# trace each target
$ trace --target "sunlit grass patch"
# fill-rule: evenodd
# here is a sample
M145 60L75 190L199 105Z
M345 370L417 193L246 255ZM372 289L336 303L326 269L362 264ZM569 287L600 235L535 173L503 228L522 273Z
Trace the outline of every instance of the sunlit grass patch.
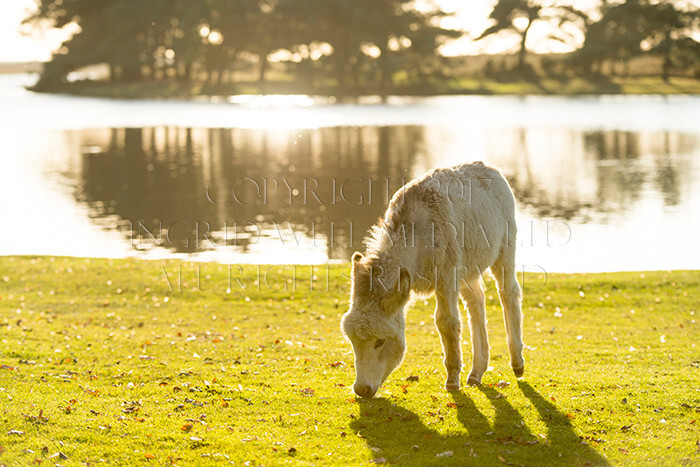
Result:
M445 377L439 341L432 319L433 300L417 302L407 318L408 355L374 400L357 401L350 390L354 376L349 345L340 337L339 320L348 303L347 266L242 266L125 260L4 257L0 265L0 465L30 464L36 460L71 465L105 462L139 466L148 463L203 464L228 462L273 465L284 463L357 465L373 460L419 465L435 460L461 466L470 460L480 465L523 464L572 465L616 463L689 464L698 463L697 426L700 407L697 315L700 272L671 272L524 276L526 375L516 382L509 367L501 314L492 280L487 292L493 370L484 375L484 386L449 395L442 388ZM465 333L465 361L470 361L469 338Z

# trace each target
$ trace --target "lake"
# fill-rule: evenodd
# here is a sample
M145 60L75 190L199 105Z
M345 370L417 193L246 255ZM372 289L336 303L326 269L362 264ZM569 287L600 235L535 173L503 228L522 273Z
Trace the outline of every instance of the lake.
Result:
M227 263L276 264L318 264L348 260L370 226L381 216L390 197L403 183L433 167L479 160L500 167L512 186L518 204L518 265L525 271L570 272L700 268L700 250L695 243L700 231L700 96L616 96L584 97L447 96L420 98L363 99L353 104L307 96L257 96L195 101L116 100L35 94L23 89L36 78L28 75L0 75L0 220L0 255L34 254L107 257L174 258Z

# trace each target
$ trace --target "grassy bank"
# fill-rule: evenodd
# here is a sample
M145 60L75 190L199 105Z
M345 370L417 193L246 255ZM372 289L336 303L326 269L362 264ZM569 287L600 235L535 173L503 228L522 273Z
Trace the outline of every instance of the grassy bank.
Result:
M398 86L386 92L391 95L442 95L446 94L503 95L563 95L568 96L610 94L700 94L700 80L690 77L673 77L667 82L656 76L632 76L630 77L610 77L603 80L592 80L581 77L559 78L513 79L493 79L457 78L427 87ZM173 81L162 81L127 83L113 83L101 81L82 81L55 85L42 91L92 97L125 98L185 99L199 97L224 97L243 94L308 94L338 96L338 89L331 87L309 89L308 84L289 81L270 82L263 86L256 82L240 82L233 84L184 83ZM359 91L359 95L375 93L377 91Z
M528 347L525 379L517 382L509 368L502 319L492 283L487 292L493 370L484 375L484 386L450 394L442 389L444 376L439 341L432 320L433 301L420 302L409 312L407 326L409 350L403 366L392 375L376 399L358 402L350 391L354 374L349 346L339 335L339 318L346 308L348 292L347 267L266 267L92 259L3 257L0 266L0 465L27 465L36 461L74 465L104 461L120 465L246 463L251 465L302 464L362 464L371 460L423 466L428 460L463 466L468 459L484 465L686 464L700 463L698 431L700 400L698 307L700 272L673 272L524 276L524 333ZM470 359L469 344L464 344L465 358Z

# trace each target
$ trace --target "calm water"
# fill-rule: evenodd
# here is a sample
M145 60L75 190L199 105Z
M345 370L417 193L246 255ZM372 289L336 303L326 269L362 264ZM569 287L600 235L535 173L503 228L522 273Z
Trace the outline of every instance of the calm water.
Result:
M518 202L519 266L530 271L597 271L700 268L700 250L695 246L700 224L700 97L605 97L595 98L439 97L339 104L305 96L241 98L212 102L120 101L31 94L22 88L32 76L0 76L0 220L0 254L33 254L153 258L176 257L232 263L320 263L346 259L360 246L363 235L383 212L389 196L406 181L433 167L481 159L502 169L511 183Z

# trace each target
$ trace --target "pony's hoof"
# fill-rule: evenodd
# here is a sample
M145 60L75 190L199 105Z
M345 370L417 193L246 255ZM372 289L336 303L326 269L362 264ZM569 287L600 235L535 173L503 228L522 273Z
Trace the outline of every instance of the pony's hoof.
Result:
M450 392L459 391L460 389L460 383L458 382L446 382L445 387L446 391Z
M524 373L524 365L518 368L513 368L514 375L518 378L522 377Z
M481 379L474 376L469 376L467 383L470 386L480 386L481 384Z

